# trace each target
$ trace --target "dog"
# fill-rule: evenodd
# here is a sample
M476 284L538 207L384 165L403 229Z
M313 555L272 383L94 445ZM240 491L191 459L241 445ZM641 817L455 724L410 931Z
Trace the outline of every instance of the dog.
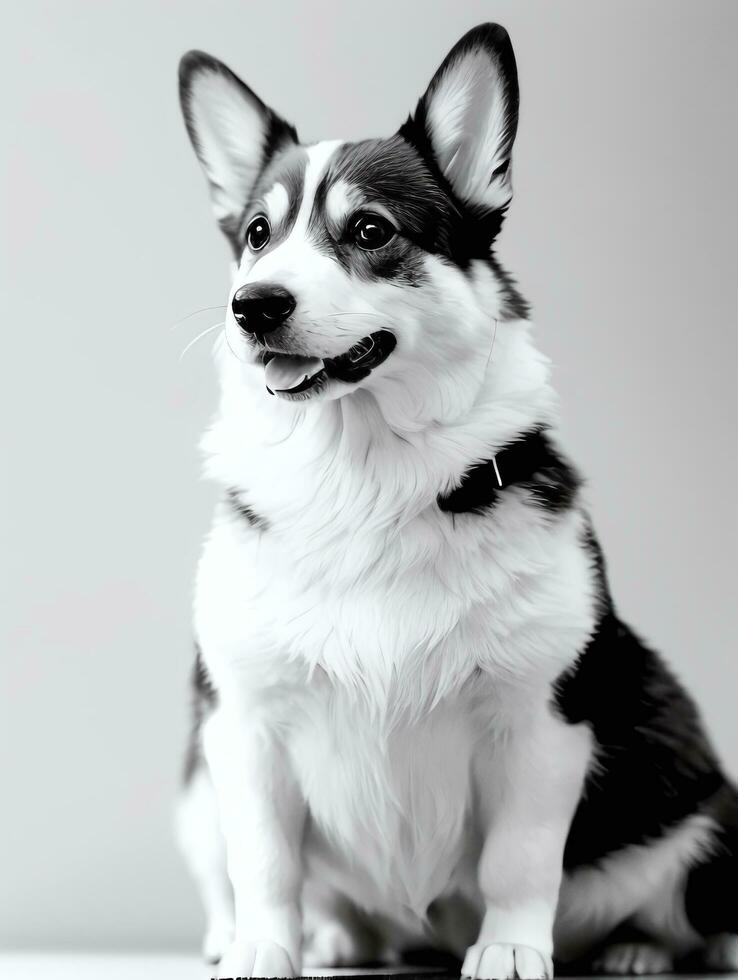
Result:
M390 138L300 144L295 130L214 57L191 51L180 63L180 95L187 131L208 182L215 216L233 251L233 282L215 355L222 391L218 414L203 441L207 472L223 489L198 568L195 601L194 723L177 831L208 914L204 953L220 977L293 977L305 967L397 962L406 950L428 944L456 956L468 978L552 977L554 963L593 963L607 973L656 973L691 955L710 967L738 969L738 795L712 750L694 703L659 657L618 617L577 471L558 445L556 401L546 360L534 347L526 302L493 249L512 196L510 159L518 121L519 91L514 53L506 30L488 23L468 32L451 50L407 121Z

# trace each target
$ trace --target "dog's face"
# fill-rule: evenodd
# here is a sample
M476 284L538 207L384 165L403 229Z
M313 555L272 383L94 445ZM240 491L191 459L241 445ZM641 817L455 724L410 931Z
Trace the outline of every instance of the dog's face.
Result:
M417 400L472 382L487 359L496 316L517 315L516 298L491 257L491 247L511 197L510 156L517 123L518 91L514 57L507 33L497 25L485 25L470 32L449 53L411 117L393 137L356 143L324 142L302 147L293 128L269 109L223 64L196 51L186 55L180 67L181 97L188 132L209 181L215 214L233 249L237 264L225 326L229 347L237 357L259 366L265 391L289 400L340 397L365 386L381 397L398 387Z

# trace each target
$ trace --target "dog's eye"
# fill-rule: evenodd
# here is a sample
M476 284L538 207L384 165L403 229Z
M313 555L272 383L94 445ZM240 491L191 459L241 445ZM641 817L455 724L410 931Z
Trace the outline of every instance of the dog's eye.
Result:
M395 235L395 229L389 221L380 215L368 213L362 213L355 216L350 223L349 232L354 242L359 248L369 251L376 250L386 245Z
M255 252L260 250L269 242L271 235L271 229L267 218L263 215L258 215L252 219L247 228L246 235L246 240L250 249Z

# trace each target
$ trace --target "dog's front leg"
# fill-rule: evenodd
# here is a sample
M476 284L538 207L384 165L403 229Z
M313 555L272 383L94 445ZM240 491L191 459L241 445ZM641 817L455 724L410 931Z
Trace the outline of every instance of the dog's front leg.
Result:
M537 709L514 721L509 735L496 746L493 765L480 758L477 770L479 816L486 834L478 874L485 912L477 942L467 951L461 976L499 980L507 978L547 978L552 976L553 927L562 873L563 851L573 813L579 798L591 751L591 737L585 726L570 726L556 716L550 704L542 697Z
M273 727L252 708L244 710L243 706L224 704L218 707L204 727L203 745L215 789L226 848L228 872L233 887L235 906L235 938L217 968L217 977L292 977L300 974L301 962L301 925L299 904L301 885L301 844L305 809L286 756Z

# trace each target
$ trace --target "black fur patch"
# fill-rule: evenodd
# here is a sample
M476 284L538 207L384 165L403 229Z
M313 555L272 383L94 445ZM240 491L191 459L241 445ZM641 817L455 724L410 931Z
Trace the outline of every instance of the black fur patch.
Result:
M695 930L705 936L727 933L738 934L738 793L732 784L726 784L707 805L705 810L716 822L718 826L710 856L689 871L685 895L685 909L688 920Z
M527 490L535 504L554 514L565 511L572 505L580 485L580 479L575 469L555 448L544 429L536 429L522 435L498 452L495 458L475 464L465 472L458 487L437 498L441 510L454 514L467 513L482 514L493 508L507 488L516 487ZM498 483L495 461L503 486Z
M417 155L399 136L383 140L370 140L341 146L317 189L308 232L316 246L336 260L349 272L365 280L387 279L413 286L420 285L424 279L423 252L443 253L445 229L449 226L449 201L436 185ZM326 201L331 187L343 181L362 198L361 210L371 211L374 203L386 206L399 225L400 231L387 245L373 252L359 249L350 237L348 222L335 226L326 211Z
M350 144L340 148L325 179L326 188L339 181L344 181L351 187L360 191L366 200L368 210L372 201L386 204L401 226L403 235L427 252L445 254L449 253L453 220L456 209L450 197L434 178L424 162L409 144L398 135L386 139L376 139Z
M494 254L491 254L488 260L490 266L500 287L500 292L502 299L501 316L502 320L515 319L527 319L530 314L530 305L520 292L514 278L501 265Z
M242 501L239 490L231 488L226 493L226 499L233 511L247 522L249 526L261 530L266 530L269 526L266 519L257 514L252 507Z
M201 733L202 725L204 721L217 705L217 693L203 660L200 648L196 643L195 650L195 657L191 677L192 705L192 722L189 741L185 757L184 776L184 782L188 783L202 762Z
M616 615L609 592L604 559L592 532L584 543L592 552L593 564L600 580L600 618L596 631L574 666L559 677L553 701L557 709L570 724L588 723L596 742L595 760L571 827L563 857L566 870L595 863L623 847L646 843L663 835L693 813L702 812L710 799L725 786L725 776L704 731L696 705L657 654L644 644Z

